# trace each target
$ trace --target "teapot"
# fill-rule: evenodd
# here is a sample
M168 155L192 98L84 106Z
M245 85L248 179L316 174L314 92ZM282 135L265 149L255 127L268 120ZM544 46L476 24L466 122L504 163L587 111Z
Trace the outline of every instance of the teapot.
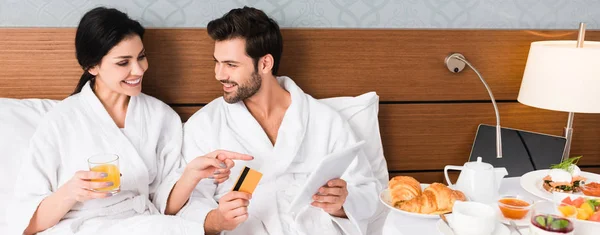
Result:
M498 199L498 193L501 182L504 176L508 175L506 168L494 168L491 164L483 162L481 157L478 157L476 162L468 162L463 165L465 166L457 166L449 165L445 166L444 171L445 177L449 187L462 192L472 201L488 204L492 203ZM459 170L461 172L455 184L452 184L448 176L448 170Z

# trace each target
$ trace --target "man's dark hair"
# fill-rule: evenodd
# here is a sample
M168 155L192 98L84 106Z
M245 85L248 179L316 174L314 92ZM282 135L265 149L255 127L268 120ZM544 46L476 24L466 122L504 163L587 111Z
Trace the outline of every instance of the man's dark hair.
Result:
M252 58L256 71L258 68L258 59L270 53L274 60L272 74L276 75L278 70L283 48L283 43L281 33L278 24L272 19L267 16L263 11L250 7L244 7L237 9L233 9L220 18L213 20L207 24L207 29L208 33L211 38L216 41L221 41L239 38L245 40L246 44L245 46L246 54Z

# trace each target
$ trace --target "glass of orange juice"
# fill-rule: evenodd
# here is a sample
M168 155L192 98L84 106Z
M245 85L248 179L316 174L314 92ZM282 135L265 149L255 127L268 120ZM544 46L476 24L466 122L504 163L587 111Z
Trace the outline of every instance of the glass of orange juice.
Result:
M98 154L88 158L88 163L90 171L107 173L107 177L100 179L93 179L92 182L111 182L114 184L112 186L101 188L92 189L93 191L100 192L105 192L113 194L120 192L120 178L119 161L119 157L115 154Z

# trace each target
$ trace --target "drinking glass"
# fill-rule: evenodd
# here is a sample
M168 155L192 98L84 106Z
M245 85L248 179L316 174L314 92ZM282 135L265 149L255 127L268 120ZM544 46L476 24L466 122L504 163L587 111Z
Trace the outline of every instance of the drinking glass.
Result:
M115 154L110 154L104 153L102 154L98 154L88 158L88 163L90 171L107 173L107 177L100 179L93 179L92 182L112 182L114 185L102 188L90 189L97 192L105 192L113 194L120 192L120 178L119 161L119 157Z

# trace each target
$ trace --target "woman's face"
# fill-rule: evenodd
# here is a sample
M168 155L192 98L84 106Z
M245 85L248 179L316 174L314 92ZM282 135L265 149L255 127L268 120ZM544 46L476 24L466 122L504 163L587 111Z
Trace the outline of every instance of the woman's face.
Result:
M132 35L125 38L111 49L102 59L99 65L94 67L89 70L91 74L96 76L95 89L96 92L104 92L108 91L129 96L138 96L141 92L142 82L144 73L148 68L148 64L143 44L141 38L137 35Z

